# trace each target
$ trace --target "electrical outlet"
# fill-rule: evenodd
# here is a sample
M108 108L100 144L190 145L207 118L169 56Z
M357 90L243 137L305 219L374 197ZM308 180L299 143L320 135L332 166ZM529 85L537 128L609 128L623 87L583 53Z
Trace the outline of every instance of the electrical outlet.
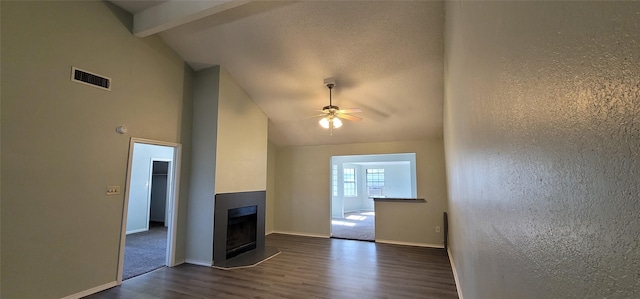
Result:
M438 234L440 231L440 226L436 226L435 229L435 230Z
M106 190L106 194L109 195L116 195L120 194L120 186L107 186Z

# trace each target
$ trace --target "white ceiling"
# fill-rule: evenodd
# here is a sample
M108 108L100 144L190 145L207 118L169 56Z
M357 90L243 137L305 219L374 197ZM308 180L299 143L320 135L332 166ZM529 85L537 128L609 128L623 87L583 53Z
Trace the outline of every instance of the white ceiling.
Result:
M277 145L312 145L407 140L438 136L442 136L443 82L443 47L444 8L442 2L428 1L255 1L214 12L204 17L196 14L159 32L160 37L197 71L217 64L225 68L269 118L269 139ZM329 102L328 90L322 81L332 76L336 81L333 104L345 108L359 107L364 111L355 115L364 118L359 122L344 121L344 126L331 133L318 125L319 118L304 118L315 114ZM117 1L111 2L135 14L134 22L142 23L140 15L159 15L155 10L166 1Z

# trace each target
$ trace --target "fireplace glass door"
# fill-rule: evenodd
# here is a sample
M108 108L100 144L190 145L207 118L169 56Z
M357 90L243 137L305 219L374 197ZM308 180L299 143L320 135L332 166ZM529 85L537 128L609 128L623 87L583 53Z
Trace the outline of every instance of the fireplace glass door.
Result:
M228 210L227 242L226 251L226 257L227 259L238 255L242 253L256 248L257 216L257 206L247 206Z

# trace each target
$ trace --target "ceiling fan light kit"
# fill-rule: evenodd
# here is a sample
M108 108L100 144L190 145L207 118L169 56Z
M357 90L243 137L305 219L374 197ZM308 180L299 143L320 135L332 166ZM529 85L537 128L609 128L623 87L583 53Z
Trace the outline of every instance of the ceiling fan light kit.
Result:
M334 129L340 128L343 124L340 118L341 118L353 121L359 121L363 119L347 114L348 113L357 113L362 111L358 108L354 108L342 110L337 106L332 105L332 89L336 86L334 78L328 78L324 80L324 84L326 85L329 90L330 101L329 105L322 108L323 116L318 123L324 128L333 130Z
M332 129L336 129L341 127L342 125L342 121L338 118L328 116L320 119L319 123L323 128L328 129L331 127Z

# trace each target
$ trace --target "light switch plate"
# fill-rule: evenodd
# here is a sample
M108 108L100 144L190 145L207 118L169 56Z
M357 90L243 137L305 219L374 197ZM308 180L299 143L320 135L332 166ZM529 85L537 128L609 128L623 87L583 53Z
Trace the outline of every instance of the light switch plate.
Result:
M115 195L120 194L120 186L107 186L106 190L106 194L109 195Z

